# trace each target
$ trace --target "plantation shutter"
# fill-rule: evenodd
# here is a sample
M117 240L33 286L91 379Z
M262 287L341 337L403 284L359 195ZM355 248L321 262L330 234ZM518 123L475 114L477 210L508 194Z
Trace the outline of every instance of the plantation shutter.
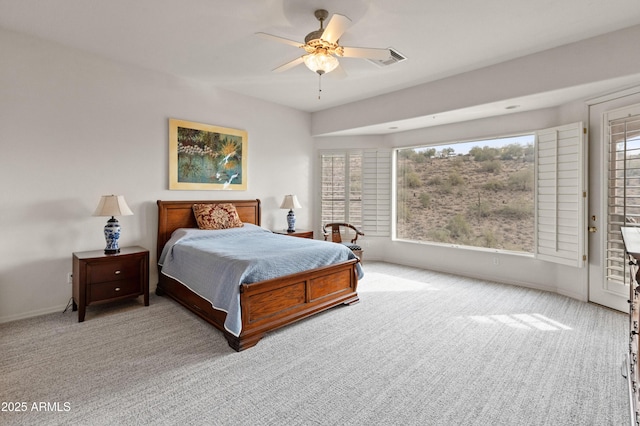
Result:
M346 208L345 195L345 179L346 155L344 154L329 154L321 156L321 217L322 223L327 223L335 221L341 221L345 219Z
M358 227L362 227L362 157L361 152L343 152L321 153L321 220L322 224L333 222L348 222Z
M543 130L536 132L536 244L535 255L540 259L577 267L584 266L585 197L583 196L584 178L584 156L583 127L582 122Z
M362 169L362 221L363 231L366 236L390 236L391 220L391 150L366 150L363 152Z
M624 112L612 112L607 114L608 122L609 147L608 154L608 190L606 243L606 272L607 282L616 281L622 285L629 282L629 269L626 265L625 250L620 227L640 227L640 115L629 115L630 109L625 108Z

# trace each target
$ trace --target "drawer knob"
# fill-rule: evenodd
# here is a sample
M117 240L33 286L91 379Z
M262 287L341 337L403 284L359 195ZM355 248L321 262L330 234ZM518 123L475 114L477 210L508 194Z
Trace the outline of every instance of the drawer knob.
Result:
M121 271L120 270L116 270L115 273L117 275L121 273Z
M117 287L116 286L115 291L120 291L120 289L121 288Z

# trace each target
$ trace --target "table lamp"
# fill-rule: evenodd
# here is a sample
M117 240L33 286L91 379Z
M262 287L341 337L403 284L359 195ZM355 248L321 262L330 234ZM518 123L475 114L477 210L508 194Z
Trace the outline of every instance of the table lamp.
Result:
M118 243L120 235L120 226L115 216L121 216L134 215L126 203L124 196L118 195L105 195L101 197L99 204L94 213L93 216L111 216L104 228L104 231L106 242L105 254L113 254L121 252Z
M287 232L295 232L295 215L293 211L294 208L300 208L302 207L297 199L296 195L285 195L282 203L280 207L282 209L289 209L287 216L287 221L288 227Z

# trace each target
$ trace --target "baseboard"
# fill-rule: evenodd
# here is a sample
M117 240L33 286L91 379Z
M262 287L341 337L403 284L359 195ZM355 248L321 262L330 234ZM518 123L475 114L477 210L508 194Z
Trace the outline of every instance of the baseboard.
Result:
M0 317L0 324L35 317L49 314L58 312L62 313L67 306L66 303L65 305L61 305L42 309L8 316Z
M464 273L457 270L453 271L446 268L441 268L416 264L408 262L393 260L395 261L384 261L382 262L395 263L401 265L422 269L431 270L437 272L475 279L507 285L511 285L554 293L561 294L555 286L540 285L538 284L512 279L506 280L503 278L478 273L472 274ZM582 298L573 296L568 294L563 294L563 295L581 300ZM365 277L366 275L366 269L365 271Z
M473 275L462 274L458 271L452 271L440 268L427 267L423 265L418 265L407 262L389 261L374 257L370 258L365 258L363 262L363 268L366 268L366 262L384 262L431 270L444 273L456 275L509 285L513 285L546 291L558 294L582 301L586 301L584 295L572 292L564 291L551 286L537 285L517 280L507 282L503 280L481 274ZM5 323L63 311L67 305L62 305L10 316L0 317L0 323ZM150 292L156 291L154 287Z
M572 298L583 302L588 302L588 298L584 294L570 291L568 291L557 289L556 292L557 294Z

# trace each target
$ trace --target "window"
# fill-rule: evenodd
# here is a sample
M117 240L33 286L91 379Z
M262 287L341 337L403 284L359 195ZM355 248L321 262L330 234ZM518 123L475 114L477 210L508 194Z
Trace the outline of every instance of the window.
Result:
M535 213L534 202L535 192L534 135L522 136L397 150L397 217L396 238L533 253L535 244Z
M368 236L390 236L391 218L391 151L387 149L366 149L354 151L349 150L326 152L321 152L320 158L321 164L321 218L322 224L333 222L348 222L359 228Z
M585 218L586 198L584 128L581 122L572 124L541 130L532 135L466 143L398 149L396 160L397 169L396 184L397 191L396 238L435 242L533 253L539 259L582 268L586 260Z

